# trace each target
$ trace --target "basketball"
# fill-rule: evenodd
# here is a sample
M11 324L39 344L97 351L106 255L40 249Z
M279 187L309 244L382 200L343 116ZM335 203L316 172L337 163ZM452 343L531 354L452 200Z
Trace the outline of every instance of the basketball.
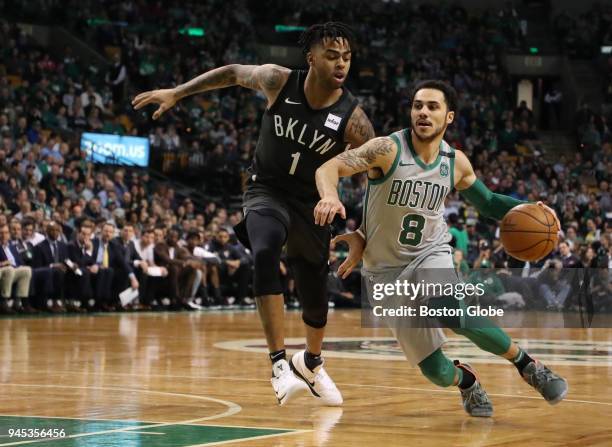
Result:
M518 260L535 262L547 255L557 246L559 229L554 214L542 207L531 203L517 206L510 210L503 218L500 229L500 236L501 242L507 253Z

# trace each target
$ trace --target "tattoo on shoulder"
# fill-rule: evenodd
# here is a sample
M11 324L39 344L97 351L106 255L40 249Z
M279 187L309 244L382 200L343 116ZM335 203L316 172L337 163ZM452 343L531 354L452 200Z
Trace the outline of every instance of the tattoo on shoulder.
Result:
M378 157L386 155L394 150L394 143L390 138L384 137L373 139L358 149L346 151L336 157L345 164L349 168L362 171L371 167Z
M271 68L265 71L262 75L260 80L263 88L267 90L275 90L280 88L282 84L282 78L283 78L281 70L277 68Z
M349 120L347 127L347 140L357 146L358 146L375 137L375 133L371 122L362 108L358 106L356 107L354 112Z

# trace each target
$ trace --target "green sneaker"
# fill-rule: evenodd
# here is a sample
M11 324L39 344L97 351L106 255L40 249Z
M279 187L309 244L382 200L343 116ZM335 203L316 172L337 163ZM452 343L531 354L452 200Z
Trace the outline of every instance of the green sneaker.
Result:
M491 417L493 413L493 406L486 392L480 383L477 375L469 364L462 364L458 361L455 360L454 364L459 368L466 370L473 374L477 378L473 385L466 389L459 388L462 398L464 410L470 415L474 417Z
M523 369L522 376L525 381L539 392L550 405L554 405L560 402L566 397L568 390L568 385L566 380L552 372L548 367L536 360L530 363Z

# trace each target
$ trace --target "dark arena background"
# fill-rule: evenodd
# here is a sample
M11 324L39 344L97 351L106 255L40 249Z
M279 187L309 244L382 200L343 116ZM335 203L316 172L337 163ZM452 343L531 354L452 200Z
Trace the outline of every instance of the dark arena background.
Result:
M166 447L227 445L262 446L612 446L612 128L612 3L608 1L233 0L180 1L176 0L0 0L0 445ZM327 280L329 312L322 352L326 369L343 395L343 406L324 406L306 392L280 407L270 384L270 361L253 291L255 258L238 240L233 227L243 220L242 200L268 101L261 91L235 86L184 97L155 121L156 104L134 109L132 101L141 92L178 86L212 69L232 64L275 64L295 70L309 68L297 40L310 25L332 21L345 22L355 34L350 71L343 85L353 94L380 137L411 126L411 90L417 82L430 78L449 82L459 93L455 116L443 139L466 154L476 174L492 192L531 202L542 201L556 212L561 225L559 242L545 258L527 263L509 257L500 242L500 222L484 217L455 190L446 197L444 216L451 236L455 269L466 282L483 282L487 291L479 304L503 306L509 312L503 326L520 346L568 381L569 391L564 401L552 407L518 375L515 367L449 330L444 352L473 366L496 409L492 418L473 418L465 412L456 386L438 387L407 362L396 338L384 325L364 323L368 300L358 267L344 280L335 273L349 253L345 244L331 244ZM279 270L285 305L284 328L287 357L304 348L305 332L292 262L284 251ZM347 217L334 219L332 235L355 231L361 224L368 181L364 173L340 179L339 195Z

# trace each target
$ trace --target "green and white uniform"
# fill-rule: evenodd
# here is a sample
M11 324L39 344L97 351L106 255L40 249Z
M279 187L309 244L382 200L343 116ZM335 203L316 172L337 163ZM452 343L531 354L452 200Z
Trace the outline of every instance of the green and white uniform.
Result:
M366 246L363 256L363 272L371 306L382 305L387 308L405 305L418 307L426 297L421 296L412 301L404 296L385 296L384 300L378 301L373 300L375 284L387 284L406 281L416 283L423 281L433 283L455 283L459 281L455 272L452 257L452 249L449 244L451 237L444 219L444 204L446 196L454 187L455 150L442 140L438 158L430 164L425 164L418 156L412 146L410 131L406 129L390 134L397 147L397 155L389 172L382 178L369 181L365 199L363 221L365 225ZM443 345L446 339L440 327L431 327L431 322L411 317L387 320L383 318L393 331L408 360L415 365Z
M399 149L390 171L381 179L369 180L364 207L365 232L367 244L363 259L366 269L378 271L395 267L404 267L412 262L415 258L437 246L449 243L451 237L444 219L444 202L447 195L454 187L454 150L445 141L441 142L439 155L435 161L427 165L419 158L412 147L409 130L405 129L391 135Z

